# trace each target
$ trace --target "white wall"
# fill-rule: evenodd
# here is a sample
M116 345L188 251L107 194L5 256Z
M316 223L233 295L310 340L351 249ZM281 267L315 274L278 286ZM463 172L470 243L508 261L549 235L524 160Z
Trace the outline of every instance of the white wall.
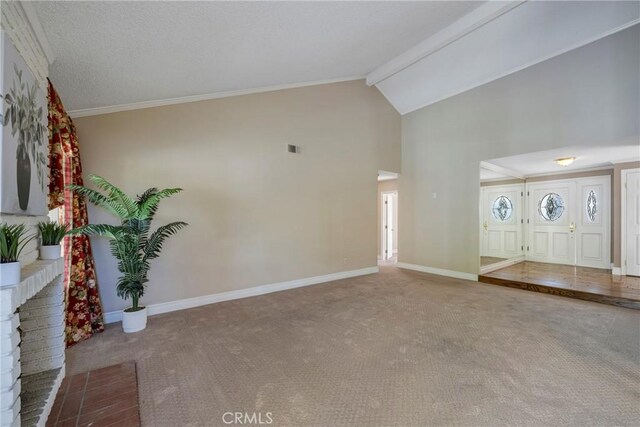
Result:
M400 204L400 262L475 274L479 269L478 225L479 209L479 161L572 145L606 146L640 143L640 84L640 26L629 29L493 82L403 116L402 121L402 174L399 180Z
M400 170L400 116L376 89L368 87L362 80L94 116L76 119L84 173L105 176L131 194L140 193L148 187L182 186L185 191L161 204L156 225L182 219L191 225L166 243L162 256L153 263L148 290L143 299L143 304L153 304L241 289L262 285L376 266L376 199L378 170ZM114 287L118 274L105 240L93 239L102 304L107 312L127 307L127 303L116 296ZM114 221L111 217L98 209L89 208L90 222ZM301 154L288 154L287 144L300 145Z

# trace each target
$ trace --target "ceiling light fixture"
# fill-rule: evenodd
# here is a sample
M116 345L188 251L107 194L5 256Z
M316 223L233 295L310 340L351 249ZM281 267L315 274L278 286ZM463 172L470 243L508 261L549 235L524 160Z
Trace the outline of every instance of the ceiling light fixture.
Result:
M565 167L573 163L576 159L576 157L565 157L556 159L555 158L555 162L560 165L564 167Z

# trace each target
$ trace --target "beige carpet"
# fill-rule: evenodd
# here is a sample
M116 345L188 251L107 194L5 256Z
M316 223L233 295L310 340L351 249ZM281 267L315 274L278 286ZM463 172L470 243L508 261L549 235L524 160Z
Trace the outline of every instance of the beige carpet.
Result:
M148 426L199 426L222 425L224 412L262 413L263 423L269 411L275 425L299 426L448 425L566 425L585 426L638 425L640 418L640 311L406 271L389 266L377 274L150 317L147 331L130 335L122 334L119 324L112 325L102 334L67 351L69 375L129 360L137 360L142 423Z

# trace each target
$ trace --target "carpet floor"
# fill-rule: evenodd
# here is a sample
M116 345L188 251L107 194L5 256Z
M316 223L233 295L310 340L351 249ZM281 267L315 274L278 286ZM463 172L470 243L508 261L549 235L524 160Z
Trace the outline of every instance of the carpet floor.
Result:
M119 324L110 325L103 333L66 351L68 375L132 360L137 361L141 424L149 426L219 426L231 419L227 412L248 413L278 426L543 425L607 426L614 425L637 425L640 415L640 311L402 270L392 266L382 266L381 273L149 317L148 329L138 334L123 334Z

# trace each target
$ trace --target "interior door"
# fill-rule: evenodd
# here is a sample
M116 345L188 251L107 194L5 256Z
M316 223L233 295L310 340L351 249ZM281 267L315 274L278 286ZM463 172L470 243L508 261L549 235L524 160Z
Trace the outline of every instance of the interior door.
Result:
M625 225L626 231L625 231L626 263L626 275L640 276L640 172L627 173L626 192Z
M575 226L574 212L576 187L575 181L564 180L535 183L527 183L527 189L528 217L527 221L528 235L526 256L528 260L542 262L575 265L576 261Z
M610 268L610 237L611 181L610 176L599 176L595 177L580 178L576 180L577 194L577 204L576 209L578 216L575 229L576 247L576 265L581 266L608 269Z
M383 193L383 233L383 259L387 260L393 257L394 239L394 224L395 198L393 193Z
M505 258L511 258L522 254L522 197L524 189L523 184L500 185L482 187L482 231L483 245L482 256Z

